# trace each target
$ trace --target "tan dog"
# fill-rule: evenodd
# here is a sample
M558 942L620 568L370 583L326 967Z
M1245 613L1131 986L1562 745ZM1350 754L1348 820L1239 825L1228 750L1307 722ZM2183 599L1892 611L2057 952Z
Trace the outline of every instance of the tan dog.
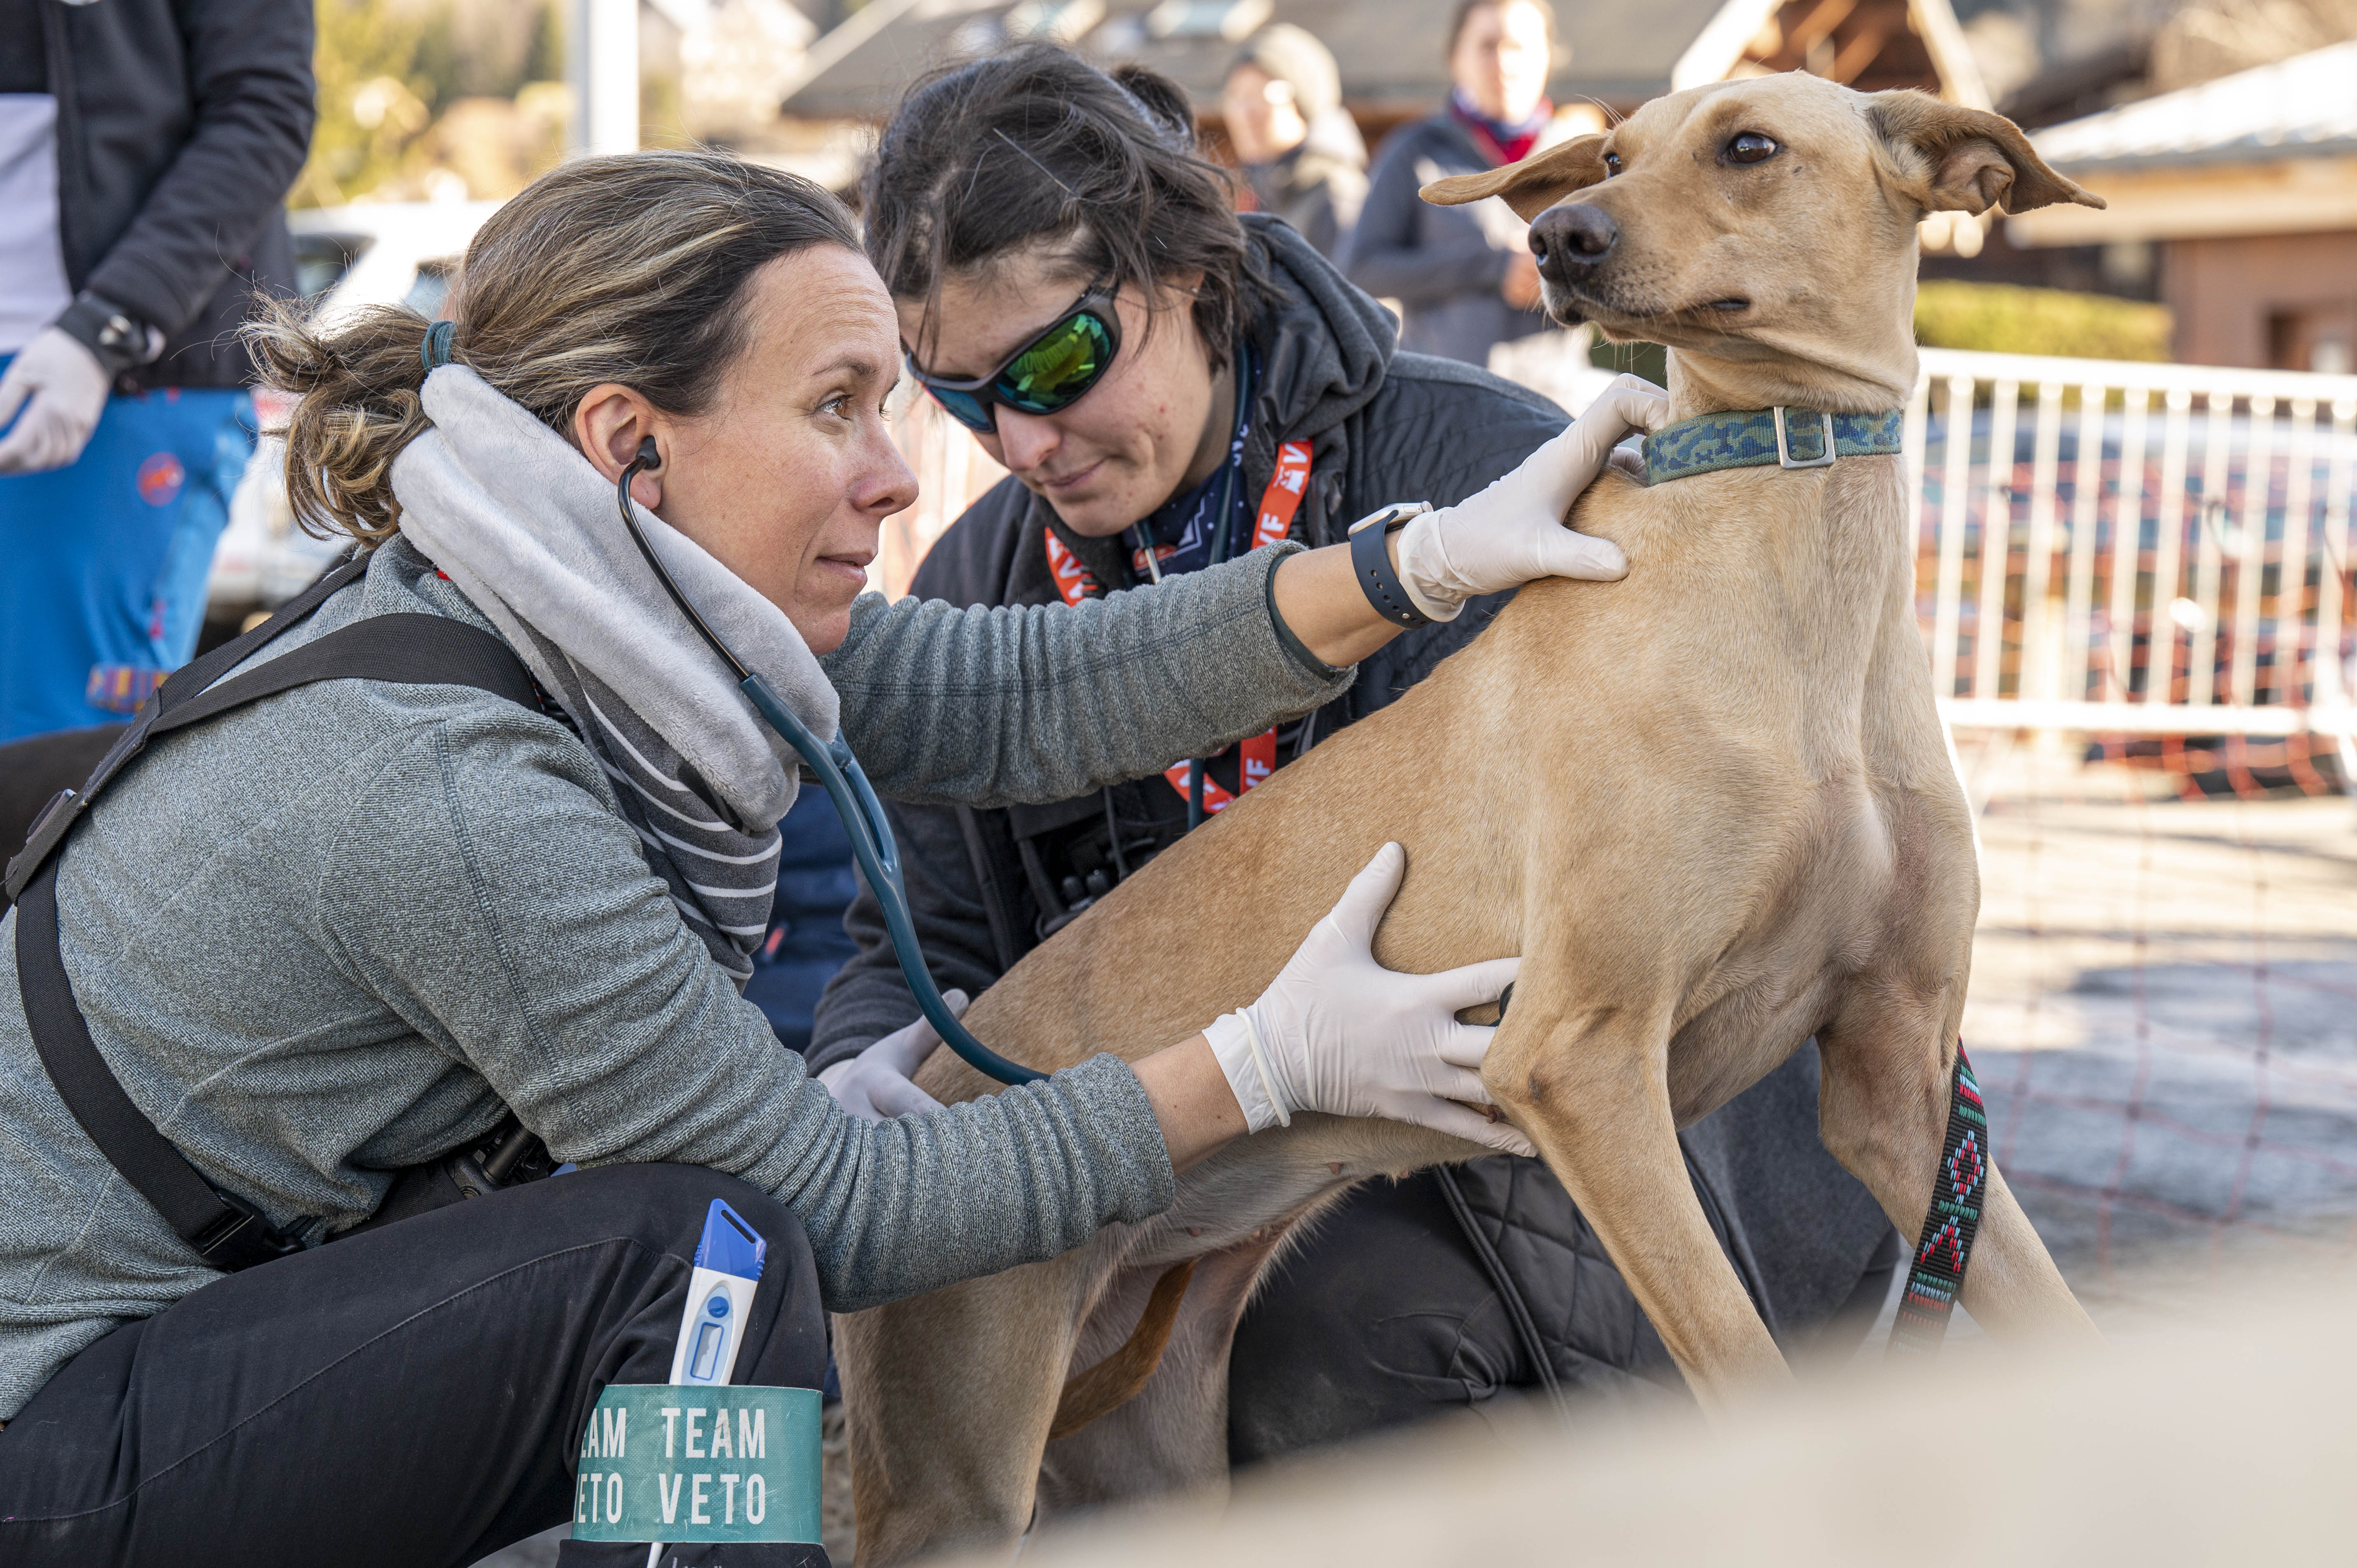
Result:
M1944 738L1914 617L1900 457L1879 456L1803 471L1738 468L1645 488L1609 473L1579 502L1575 525L1621 544L1632 564L1619 585L1534 584L1478 640L1395 703L1280 772L1023 961L971 1011L978 1036L1038 1067L1059 1068L1110 1047L1140 1056L1253 999L1383 841L1405 844L1411 869L1376 945L1386 965L1427 972L1519 951L1521 979L1482 1076L1575 1197L1706 1408L1787 1371L1695 1198L1674 1133L1758 1080L1813 1034L1823 1050L1822 1138L1911 1240L1921 1228L1941 1144L1978 896L1971 819ZM1446 203L1500 194L1534 227L1553 311L1594 318L1608 337L1666 342L1676 416L1771 405L1872 413L1902 404L1913 386L1914 227L1926 211L2098 202L2044 166L2010 123L1909 92L1869 96L1795 74L1717 85L1655 101L1620 126L1495 173L1442 180L1426 194ZM863 1566L953 1540L1008 1542L1049 1509L1223 1479L1228 1344L1248 1293L1288 1230L1354 1181L1482 1152L1400 1123L1298 1116L1290 1129L1242 1139L1183 1176L1172 1210L1057 1259L841 1320L838 1354L850 1418ZM1964 1305L1995 1334L2093 1330L1994 1169ZM945 1102L993 1088L943 1051L920 1078ZM1142 973L1135 954L1182 950L1188 962ZM1255 912L1251 922L1201 918L1209 906Z

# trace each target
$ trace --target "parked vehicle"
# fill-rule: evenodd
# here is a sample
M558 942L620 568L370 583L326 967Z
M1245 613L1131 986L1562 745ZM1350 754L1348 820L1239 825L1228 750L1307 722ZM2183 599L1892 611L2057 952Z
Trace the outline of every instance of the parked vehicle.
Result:
M321 301L329 315L368 305L405 304L434 318L442 314L464 250L498 204L494 202L372 203L301 210L289 215L296 250L297 286L305 300ZM230 519L217 545L209 583L205 646L225 639L300 591L343 552L345 541L317 539L296 526L284 488L284 444L268 434L282 424L290 406L282 395L264 389L255 392L255 409L263 436L231 501Z

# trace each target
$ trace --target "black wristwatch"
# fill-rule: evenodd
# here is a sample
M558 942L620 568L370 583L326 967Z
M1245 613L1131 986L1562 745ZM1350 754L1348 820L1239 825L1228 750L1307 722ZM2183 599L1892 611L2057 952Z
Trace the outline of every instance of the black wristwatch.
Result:
M1361 587L1375 609L1393 624L1410 629L1432 624L1431 618L1419 611L1393 567L1386 539L1414 518L1432 510L1426 502L1394 503L1353 523L1349 531L1353 568Z
M159 357L165 345L164 334L112 303L86 290L80 294L54 324L91 352L111 377L151 363Z

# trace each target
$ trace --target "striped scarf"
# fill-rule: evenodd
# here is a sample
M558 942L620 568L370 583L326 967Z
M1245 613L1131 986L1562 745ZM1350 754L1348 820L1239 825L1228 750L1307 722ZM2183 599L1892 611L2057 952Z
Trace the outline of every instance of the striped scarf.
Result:
M422 397L436 427L407 446L393 465L402 532L493 622L562 708L609 780L649 866L716 962L742 986L767 927L778 871L780 820L795 798L798 757L756 717L729 671L679 615L618 518L614 490L574 447L464 366L446 365L431 373ZM683 535L640 508L639 521L681 587L722 638L823 738L836 730L836 694L786 616Z
M774 822L753 831L735 825L683 756L612 691L570 659L555 642L526 627L540 656L526 661L549 672L541 677L612 785L651 871L663 882L684 923L741 988L753 972L752 955L764 938L774 894L782 839Z

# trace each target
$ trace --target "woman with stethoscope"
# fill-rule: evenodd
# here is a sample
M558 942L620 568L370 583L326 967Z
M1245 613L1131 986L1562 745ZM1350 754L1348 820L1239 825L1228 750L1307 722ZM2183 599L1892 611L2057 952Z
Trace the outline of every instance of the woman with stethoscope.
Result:
M1369 867L1248 1017L1125 1064L1111 1055L972 1104L878 1122L846 1117L737 993L761 931L796 764L662 579L805 728L845 737L884 792L974 802L1059 799L1256 734L1330 697L1395 629L1355 578L1346 548L1269 547L1146 594L1067 608L986 611L861 596L881 520L914 499L882 413L901 358L895 311L840 205L811 184L706 152L569 163L503 208L469 248L453 328L390 309L328 325L280 315L254 337L267 379L302 396L287 434L289 487L299 511L371 549L235 657L167 690L136 758L57 809L0 944L0 1557L12 1563L455 1564L573 1517L584 1419L606 1386L667 1382L699 1232L717 1198L769 1249L737 1343L737 1383L815 1387L825 1366L822 1306L851 1310L1056 1253L1169 1202L1176 1170L1276 1112L1386 1114L1510 1145L1475 1106L1486 1036L1452 1015L1512 979L1511 958L1434 977L1385 972L1345 930L1371 927L1402 871L1395 849ZM1558 522L1622 427L1567 435L1491 493L1396 534L1382 591L1441 605L1551 570L1615 575L1618 553ZM497 1186L517 1124L576 1170L363 1230L398 1170L464 1156L462 1191ZM1057 395L1057 367L1005 368L971 390L981 400ZM807 1562L815 1547L675 1547L681 1562ZM645 1547L573 1541L565 1561L644 1562ZM615 503L625 473L635 523L665 569L654 572Z

